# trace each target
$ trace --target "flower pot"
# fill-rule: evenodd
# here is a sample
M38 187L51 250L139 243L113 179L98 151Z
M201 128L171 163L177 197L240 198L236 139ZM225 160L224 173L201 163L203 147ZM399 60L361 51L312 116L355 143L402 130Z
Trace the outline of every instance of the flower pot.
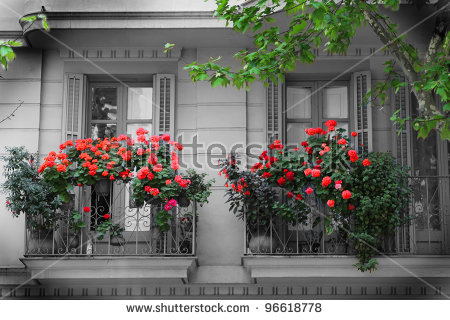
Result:
M100 196L108 196L110 192L111 181L108 179L101 179L95 183L95 192Z
M124 235L111 235L110 238L110 245L113 246L123 246L125 244L125 240L123 236Z
M180 206L181 207L188 207L190 205L190 201L187 197L185 193L182 193L178 198L178 203Z
M248 247L251 253L271 253L275 251L276 247L276 243L274 239L271 239L269 235L261 234L257 234L250 239Z

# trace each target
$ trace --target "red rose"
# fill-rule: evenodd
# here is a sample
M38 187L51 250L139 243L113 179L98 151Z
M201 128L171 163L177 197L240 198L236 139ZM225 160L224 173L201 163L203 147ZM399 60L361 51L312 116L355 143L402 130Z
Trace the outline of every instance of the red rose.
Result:
M271 173L269 172L264 172L262 177L264 178L268 178L271 177Z
M286 178L290 181L292 181L294 178L294 173L291 171L290 171L286 173Z
M318 159L316 162L318 164L320 164L324 161L322 159Z
M356 131L355 133L354 131L350 134L354 137L356 137L358 135Z
M105 219L109 219L110 217L110 215L108 214L106 214L102 217Z
M327 176L323 178L322 183L322 187L326 188L332 181L330 177L328 176Z
M356 157L357 156L357 152L356 151L352 149L353 150L349 150L348 152L348 156L352 158L352 157Z
M294 197L294 193L290 191L288 192L287 193L287 197L291 199Z
M366 166L370 166L371 164L370 160L368 159L364 159L363 161L363 165Z
M308 195L312 193L313 191L313 189L309 187L305 190L305 191Z
M286 179L284 177L280 177L278 180L278 183L281 187L286 181Z
M111 180L115 180L115 179L114 175L111 174L109 178Z
M351 198L351 192L348 190L346 190L342 192L342 195L343 199L347 199Z
M314 169L310 172L312 173L312 177L319 177L321 175L321 171L318 169Z
M337 124L338 123L334 120L329 120L325 122L325 126L328 127L335 127Z
M302 195L301 194L297 194L295 199L299 201L302 200Z
M170 139L170 135L168 134L163 134L161 137L163 141L164 141L168 142Z
M83 211L86 213L90 212L90 207L87 207L87 206L83 208Z
M347 141L344 139L339 139L338 142L339 145L343 145L347 144Z
M356 207L352 204L348 204L348 209L350 210L354 210L355 208Z
M335 203L335 201L333 200L329 200L328 199L327 204L329 207L334 207Z
M307 141L302 141L301 144L303 147L307 147L308 145Z
M304 174L307 176L309 176L310 175L312 170L309 168L308 168L304 170Z

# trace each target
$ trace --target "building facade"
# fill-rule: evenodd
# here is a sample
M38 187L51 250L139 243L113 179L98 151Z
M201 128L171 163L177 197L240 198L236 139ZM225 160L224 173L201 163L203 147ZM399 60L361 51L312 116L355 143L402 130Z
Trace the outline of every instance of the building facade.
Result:
M374 83L384 79L384 62L392 58L369 28L360 28L346 55L336 56L317 51L318 60L310 65L300 64L281 81L265 87L262 83L253 83L249 91L232 88L212 88L208 82L193 83L183 66L194 61L203 62L220 55L222 63L237 66L232 56L235 52L252 46L251 38L238 34L213 17L214 3L199 1L97 1L93 3L63 0L8 0L1 3L0 39L20 38L25 44L16 50L18 56L0 81L0 118L7 116L23 100L13 119L0 125L0 149L3 154L6 146L22 145L43 157L68 138L104 137L126 133L131 134L140 126L156 133L168 133L186 146L181 155L182 167L193 167L205 172L216 181L208 204L198 209L199 215L188 235L173 231L166 235L157 234L152 226L152 216L118 209L109 195L110 210L116 209L130 241L125 248L107 243L89 243L87 236L81 247L68 253L63 233L55 230L41 239L50 238L50 249L42 250L39 244L29 244L32 237L25 227L25 217L13 219L5 206L0 206L0 296L20 298L51 298L72 297L95 298L301 298L307 297L332 298L441 297L441 293L450 294L450 233L449 144L433 134L425 140L418 140L415 132L406 128L399 136L389 117L397 108L405 115L417 113L417 103L407 88L392 93L386 106L366 105L362 98ZM352 266L357 260L350 254L345 254L337 237L315 239L318 230L283 226L274 238L285 249L271 254L251 254L243 222L235 217L224 202L224 179L218 176L217 161L231 151L240 153L243 161L251 165L272 139L279 138L292 146L304 140L304 128L322 126L327 119L336 119L340 127L360 132L360 142L373 151L390 151L402 165L411 167L413 197L410 212L414 219L387 240L389 256L379 257L379 270L369 274L360 273ZM433 28L433 18L415 26L428 12L403 5L400 11L390 13L402 31L408 30L407 39L424 51ZM22 18L44 10L48 18L51 31L46 33L37 25L18 21ZM78 206L93 200L91 190L79 189L76 200ZM171 51L164 53L164 43L176 44ZM88 225L96 225L96 217L86 217ZM152 241L160 249L144 249ZM177 238L187 239L185 248Z

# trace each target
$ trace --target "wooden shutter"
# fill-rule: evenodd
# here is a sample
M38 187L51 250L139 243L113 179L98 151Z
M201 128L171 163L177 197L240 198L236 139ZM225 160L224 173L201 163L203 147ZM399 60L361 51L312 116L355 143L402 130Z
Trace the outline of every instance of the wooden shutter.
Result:
M411 164L410 153L410 141L409 126L406 124L403 128L400 134L398 134L399 126L400 125L396 124L393 129L394 152L393 153L399 163L403 166L408 166ZM391 100L391 105L393 112L400 110L398 116L402 118L406 118L410 115L409 106L409 90L408 86L399 88L396 94L392 89ZM404 76L399 79L402 82L406 81Z
M372 151L372 113L370 101L366 101L364 97L371 88L371 76L370 71L364 71L362 72L356 72L352 74L353 107L354 121L354 131L358 132L357 141L357 147L359 150L361 143L367 153Z
M63 111L62 132L62 142L70 139L74 141L82 137L83 123L83 106L84 88L85 80L83 74L66 73L64 79Z
M282 119L283 121L282 112L282 87L280 79L277 83L270 81L266 92L267 114L267 145L271 144L275 140L283 140L282 129Z
M171 74L156 74L154 77L154 96L155 100L154 117L154 134L159 134L167 133L171 135L172 139L174 139L174 123L175 101L175 75Z

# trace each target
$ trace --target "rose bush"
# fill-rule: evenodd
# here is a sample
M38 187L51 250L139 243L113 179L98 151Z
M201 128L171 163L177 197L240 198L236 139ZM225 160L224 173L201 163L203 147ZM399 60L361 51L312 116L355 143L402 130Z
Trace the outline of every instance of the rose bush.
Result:
M63 202L67 202L70 198L69 194L75 184L79 186L86 185L91 186L103 179L116 180L126 183L131 183L132 192L131 196L139 206L147 202L164 206L158 213L156 220L158 227L163 231L169 230L170 210L178 204L177 199L182 193L189 200L196 201L201 205L206 202L210 194L210 187L213 181L205 181L205 174L199 174L192 170L188 170L184 175L179 173L179 163L178 152L184 148L180 143L171 140L168 134L148 136L148 131L142 128L136 130L137 141L126 135L120 135L116 137L94 140L90 138L73 141L69 140L60 145L58 152L52 151L44 158L45 162L39 167L38 172L42 174L45 182L50 184Z
M226 183L228 199L234 212L239 212L241 217L248 212L252 218L249 222L268 217L267 211L274 210L275 215L280 214L289 221L305 221L308 210L313 210L323 220L328 233L332 232L332 225L338 225L353 242L359 262L355 266L362 271L371 271L376 269L377 261L372 257L377 251L383 235L389 234L404 221L401 220L402 210L407 206L410 192L407 180L407 169L400 167L390 154L376 153L367 154L362 146L355 146L356 132L352 132L351 137L346 137L344 129L335 129L337 122L329 119L325 124L326 130L319 128L309 128L305 130L309 138L299 144L303 147L289 150L277 140L269 146L270 151L264 151L259 157L260 161L253 165L251 170L235 174L240 171L233 168L233 160L227 160L219 174L226 174ZM288 199L287 203L291 211L287 213L284 207L273 200L276 188L283 190ZM328 207L327 212L319 212L305 200L313 196ZM257 190L264 186L264 197L258 197ZM258 187L249 184L246 177L251 177L251 181L258 181Z

